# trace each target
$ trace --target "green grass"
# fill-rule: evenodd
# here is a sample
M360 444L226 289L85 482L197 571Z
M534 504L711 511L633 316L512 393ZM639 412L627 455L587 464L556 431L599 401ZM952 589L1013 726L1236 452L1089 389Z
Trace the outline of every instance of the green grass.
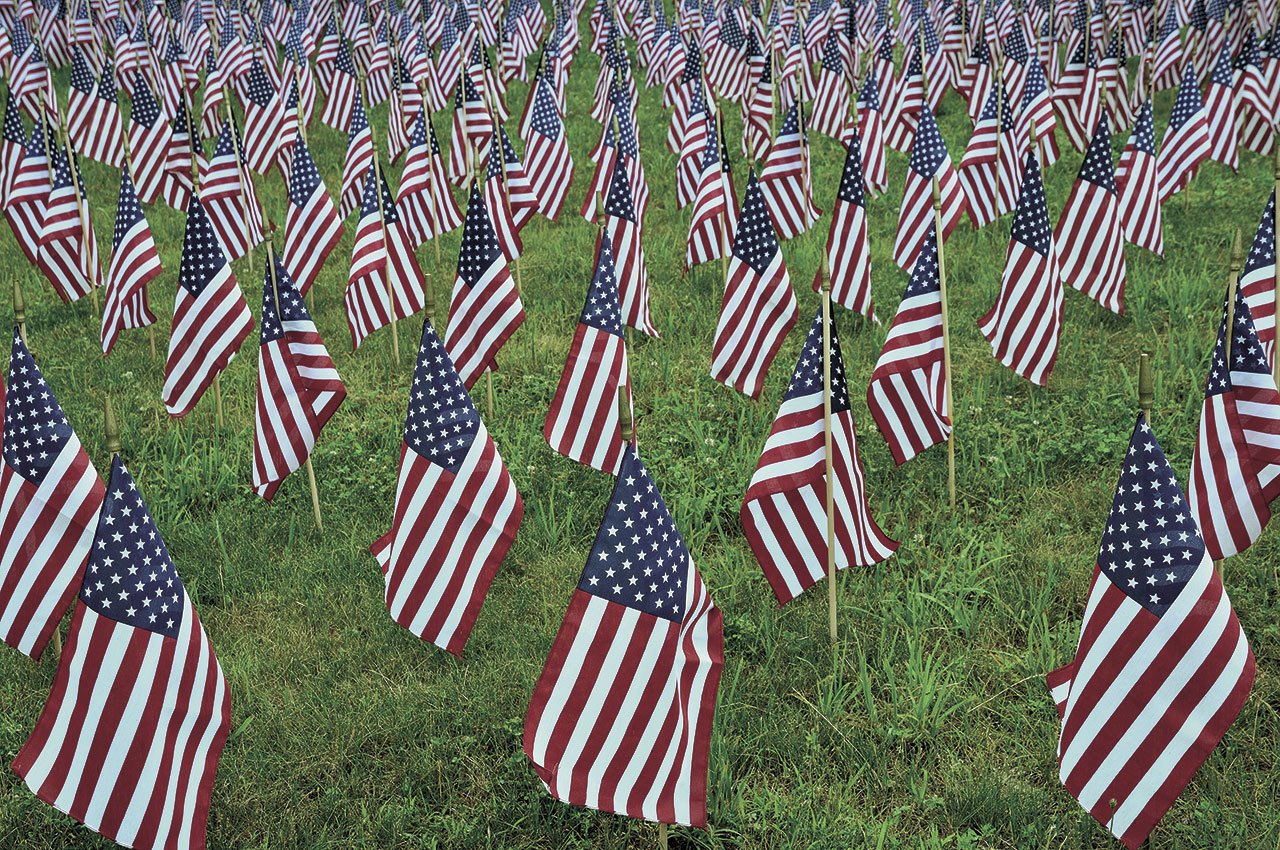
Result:
M709 831L674 830L674 847L1075 848L1115 846L1056 782L1056 716L1041 677L1072 654L1100 534L1135 411L1138 351L1154 352L1156 429L1180 476L1188 467L1234 227L1251 235L1271 185L1271 163L1245 152L1239 176L1209 164L1192 186L1189 211L1178 198L1165 207L1166 260L1129 249L1128 313L1119 319L1070 291L1059 362L1046 390L1033 387L995 362L975 325L998 291L1009 220L975 233L964 226L947 245L954 355L959 507L946 510L944 451L935 450L897 469L861 398L887 329L838 311L873 513L902 546L889 562L840 577L841 648L833 666L822 588L780 611L740 532L737 510L817 301L809 289L830 221L784 247L802 315L769 374L764 400L748 401L707 377L721 290L718 265L682 275L687 216L674 207L674 160L663 144L668 118L653 90L640 103L641 142L653 196L644 236L660 340L638 339L631 353L640 445L725 619L726 661L712 746ZM107 470L100 409L110 392L123 429L124 456L148 501L231 682L234 730L221 760L209 824L210 848L654 847L654 826L562 805L545 795L521 751L522 716L599 522L612 479L551 453L540 434L589 280L594 229L572 212L585 191L599 129L586 115L598 61L583 50L571 78L569 134L577 170L561 222L534 221L525 232L524 299L530 319L501 352L491 430L525 500L525 521L460 662L393 625L383 608L381 576L366 547L389 523L416 319L402 324L402 368L392 370L386 330L352 355L342 305L353 223L317 283L317 321L350 391L313 456L327 521L324 535L313 530L304 475L293 475L270 506L250 494L256 333L223 377L227 425L216 428L211 397L184 421L168 422L160 401L163 361L150 358L145 332L128 332L104 361L90 304L62 305L3 234L2 280L24 282L33 352L100 471ZM1280 839L1279 547L1274 529L1246 554L1226 562L1226 583L1258 659L1258 679L1239 719L1152 837L1153 848L1275 847ZM9 770L0 771L0 847L15 849L112 846L35 799ZM51 655L41 663L0 651L0 760L9 763L35 722L56 670ZM891 319L907 277L889 259L906 160L890 155L890 193L871 202L873 285L879 314ZM150 288L163 348L176 280L184 217L162 206L148 209L167 272ZM107 256L118 178L111 169L85 163L98 237ZM829 212L843 154L831 139L813 137L817 202ZM444 312L458 248L458 233L443 238L440 264L429 245L418 252ZM330 190L338 187L345 138L316 123L310 143ZM943 100L940 123L956 162L970 127L955 93ZM1046 177L1055 222L1081 159L1071 152ZM256 316L263 250L235 269ZM267 215L283 223L285 200L279 179L257 181ZM515 84L507 99L517 113L527 90ZM1167 92L1158 103L1159 133L1172 105Z

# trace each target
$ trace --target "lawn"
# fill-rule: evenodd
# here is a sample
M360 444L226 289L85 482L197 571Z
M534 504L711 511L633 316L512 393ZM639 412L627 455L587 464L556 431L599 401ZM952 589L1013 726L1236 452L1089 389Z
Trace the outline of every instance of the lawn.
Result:
M1073 848L1115 846L1056 781L1057 719L1042 676L1073 653L1090 574L1135 413L1138 352L1153 352L1156 432L1185 484L1235 227L1250 239L1272 184L1272 163L1246 152L1238 175L1212 164L1165 211L1165 260L1130 247L1126 315L1118 318L1070 290L1058 363L1047 388L1036 388L996 363L975 322L996 299L1010 218L975 233L966 223L947 244L956 416L958 507L947 509L945 450L936 449L897 469L867 410L864 391L907 277L890 260L906 160L890 154L890 192L870 202L874 297L884 326L836 309L872 508L882 527L903 545L890 561L840 576L841 643L832 657L823 588L780 610L742 535L737 511L818 299L809 289L831 219L783 247L802 315L769 373L764 399L752 402L707 377L722 287L719 263L683 274L687 214L675 208L674 159L663 144L669 119L657 91L641 92L640 140L653 197L643 232L660 340L636 337L631 356L640 448L725 619L725 664L710 760L710 831L672 830L672 847ZM25 288L31 349L100 472L108 470L101 405L109 392L122 427L123 456L152 510L231 683L234 728L220 764L209 824L209 848L655 847L655 826L562 805L545 794L520 749L523 713L599 524L612 479L551 452L540 434L590 278L594 228L573 212L585 193L599 128L587 115L599 60L583 49L570 77L569 139L577 167L565 212L556 224L537 218L524 232L523 299L530 318L502 351L489 427L526 503L523 527L493 586L461 662L393 625L383 606L381 576L367 547L390 523L397 459L419 318L401 323L401 368L392 368L387 330L352 354L342 304L355 218L316 284L316 320L348 388L348 400L320 437L314 459L326 521L323 534L313 528L305 475L292 475L271 505L250 493L257 331L222 378L227 421L218 428L209 397L184 421L168 421L160 400L164 360L151 357L146 332L128 332L105 360L89 301L66 307L19 254L7 227L0 235L4 297L16 278ZM1239 719L1150 839L1152 848L1276 847L1280 839L1280 624L1280 546L1272 529L1248 552L1225 563L1225 582L1258 660L1258 679ZM0 771L0 848L114 847L37 800L8 769ZM52 652L38 664L8 649L0 653L0 758L7 766L33 726L57 668ZM183 215L160 205L147 210L166 270L150 288L163 358L181 250ZM89 162L84 171L103 258L109 254L118 173ZM460 231L418 251L444 322ZM832 139L812 137L817 203L829 214L844 152ZM330 192L338 188L346 137L315 122L309 142ZM947 94L938 119L955 162L971 129L960 98ZM1081 160L1073 151L1046 174L1051 218L1056 221ZM263 249L234 269L256 316L261 305ZM275 175L256 182L267 216L283 224L286 195ZM1167 92L1157 102L1157 137L1173 104ZM518 115L527 87L515 83L507 102ZM379 138L387 126L385 106L372 112ZM736 106L727 120L731 140L741 128ZM436 130L447 141L449 114L436 115ZM740 194L748 167L733 161Z

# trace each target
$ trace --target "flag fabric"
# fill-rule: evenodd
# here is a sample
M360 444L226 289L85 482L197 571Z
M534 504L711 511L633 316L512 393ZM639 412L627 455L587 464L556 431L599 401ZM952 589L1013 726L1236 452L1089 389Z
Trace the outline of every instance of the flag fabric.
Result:
M723 257L727 259L736 227L737 204L728 163L727 148L722 138L708 133L702 157L702 169L690 216L690 225L686 254L686 269Z
M1249 306L1257 337L1274 369L1276 358L1276 265L1275 194L1274 189L1262 214L1238 283L1239 288Z
M771 123L774 107L773 81L771 63L767 60L760 63L761 67L758 75L754 82L748 86L746 98L742 108L743 137L742 150L744 157L757 162L763 161L767 155L771 141Z
M903 269L912 268L920 248L919 234L925 231L934 214L932 204L932 183L935 176L939 181L942 216L942 231L939 238L944 242L959 223L967 208L964 191L950 158L931 109L926 103L920 110L919 124L915 133L900 212L893 259Z
M1134 125L1119 162L1116 172L1116 182L1119 198L1119 213L1126 241L1147 249L1159 256L1163 256L1162 219L1161 208L1163 193L1161 188L1155 142L1152 105L1149 97L1138 110Z
M230 696L227 681L157 527L122 461L115 457L90 557L75 605L68 638L48 699L33 731L13 762L13 769L40 799L123 846L149 850L204 848L211 792L217 764L230 729Z
M161 108L144 77L136 75L128 128L131 170L140 200L145 203L153 203L165 198L166 184L173 179L169 174L169 154L173 139L172 128L162 114ZM185 167L190 170L191 166L189 157Z
M707 822L707 774L714 710L723 663L723 617L712 600L659 491L634 446L629 444L597 537L538 682L525 719L524 751L551 795L564 802L649 820L704 828Z
M825 253L826 268L819 270L814 279L814 291L820 291L823 273L828 274L832 284L832 301L877 322L872 301L868 225L862 166L861 142L855 128L852 131L834 207Z
M996 359L1033 383L1044 386L1055 363L1062 322L1063 292L1047 209L1041 171L1034 153L1028 156L1017 210L1011 228L1011 236L997 302L980 321L980 329L990 343Z
M332 73L325 87L327 95L325 106L321 116L321 122L340 132L348 129L352 110L359 97L359 91L355 68L347 42L341 39L338 44Z
M493 131L493 124L485 102L477 91L469 75L464 75L456 88L454 100L454 113L450 143L451 148L447 174L454 186L465 186L473 170L477 172L486 165L487 145Z
M622 462L625 446L619 422L618 387L627 386L630 405L630 381L612 247L608 234L602 231L599 239L595 270L556 393L544 424L543 434L551 448L569 458L601 471L616 475Z
M309 292L326 260L341 239L343 226L337 210L322 181L305 139L299 128L293 144L287 190L288 205L286 215L283 265L289 277L303 296Z
M461 226L462 217L450 191L438 142L428 112L424 109L419 112L412 132L395 204L402 215L402 227L410 245L415 248Z
M486 370L494 366L497 353L505 342L525 320L525 312L505 260L479 187L473 183L464 224L455 281L452 293L445 343L452 361L468 390Z
M79 91L74 81L78 70L74 63L67 113L67 133L76 149L84 156L116 168L124 167L120 110L113 63L109 59L104 65L98 78L83 101L78 106L74 95ZM80 56L78 48L75 55Z
M797 320L797 304L766 202L753 171L749 176L729 264L726 287L713 344L711 375L714 379L753 398L759 398L766 373L785 337Z
M22 160L25 151L26 135L18 105L18 99L11 91L6 98L2 129L0 127L0 198L7 198L15 172Z
M0 432L0 519L4 542L0 546L0 640L37 660L61 620L78 585L92 545L93 527L104 496L101 480L24 342L15 328L8 374L8 393L0 385L0 405L3 409L3 428Z
M309 458L320 431L345 399L346 389L309 314L301 292L273 251L269 251L266 261L258 367L258 387L255 419L253 485L255 493L269 501L288 474L296 470Z
M941 286L936 228L932 222L923 238L912 273L870 380L866 399L871 413L887 443L896 463L900 465L923 451L948 439L952 429L944 351Z
M413 380L401 449L392 528L370 547L384 574L386 604L393 620L416 635L460 657L495 574L515 538L523 516L523 502L452 361L429 319L425 319Z
M513 208L509 198L503 151L499 134L495 130L490 139L483 183L483 191L486 207L490 212L490 219L507 262L514 262L523 253L523 245L520 239Z
M244 256L255 246L263 241L263 216L252 181L249 177L238 127L228 118L223 123L213 155L201 170L200 193L202 204L229 260L234 260Z
M538 200L538 211L550 220L555 220L563 208L567 190L572 181L573 165L563 121L559 113L551 85L545 75L539 75L533 89L528 128L524 134L525 148L525 168L534 195Z
M780 604L789 602L825 576L828 553L826 500L828 487L834 487L836 567L871 566L886 559L898 548L872 518L857 448L857 437L838 335L833 321L830 330L830 351L824 351L822 311L819 307L745 496L740 516L745 535ZM824 363L830 358L832 459L833 481L827 480L824 414Z
M218 374L228 365L253 327L252 316L217 235L200 199L193 195L188 205L181 262L162 395L168 414L175 419L184 416L191 411Z
M341 187L339 195L339 217L344 220L361 207L361 193L365 184L365 179L374 158L374 144L371 130L362 98L357 98L350 113L350 122L347 128L348 142L344 162Z
M866 191L874 197L888 189L885 150L883 120L874 64L868 66L866 77L858 98L857 109L857 133L861 140L863 161L862 166Z
M64 302L73 302L102 286L102 276L97 244L77 162L73 158L75 153L60 146L54 148L51 166L52 180L40 235L36 264Z
M1210 157L1211 149L1207 114L1192 65L1188 64L1184 70L1182 81L1157 158L1157 180L1162 204L1189 185L1201 163Z
M1215 63L1203 101L1210 147L1209 160L1221 163L1233 171L1239 171L1239 140L1235 92L1233 86L1233 71L1230 44L1224 43Z
M1020 177L1019 167L1024 145L1020 134L1016 132L1016 124L1002 83L992 87L969 141L959 167L958 176L964 189L970 215L975 226L982 227L1016 208Z
M618 288L624 323L652 337L660 336L651 319L647 266L642 244L640 216L634 198L627 155L621 154L614 157L611 177L603 205L604 227L613 247Z
M772 216L777 235L783 239L791 239L806 231L815 224L822 213L813 202L811 177L809 167L809 150L802 103L792 104L773 144L759 178L759 184Z
M1123 314L1126 271L1124 248L1125 239L1120 217L1118 194L1111 159L1111 135L1107 116L1104 112L1099 117L1096 128L1054 234L1061 279L1116 314Z
M1244 292L1236 290L1234 313L1226 303L1209 367L1197 441L1193 454L1188 493L1192 513L1203 534L1204 544L1210 558L1220 560L1243 551L1256 540L1271 517L1269 505L1280 493L1280 397L1264 347L1259 340Z
M21 250L32 265L37 264L40 248L40 240L50 193L51 171L46 149L46 127L42 121L36 121L26 143L23 153L12 174L7 191L0 200L6 218Z
M163 271L153 235L140 205L127 165L122 172L114 228L112 251L107 272L101 335L103 356L110 354L121 331L150 326L157 321L149 306L146 286Z
M354 351L373 332L391 324L393 312L396 320L405 319L425 306L426 281L417 260L404 235L401 216L391 196L384 175L376 159L368 168L362 196L362 204L354 240L347 287L344 293L344 303Z
M1233 723L1251 689L1255 671L1253 654L1182 495L1175 474L1144 418L1138 418L1102 540L1084 614L1078 646L1071 662L1046 676L1060 718L1059 779L1081 806L1131 850L1137 850Z

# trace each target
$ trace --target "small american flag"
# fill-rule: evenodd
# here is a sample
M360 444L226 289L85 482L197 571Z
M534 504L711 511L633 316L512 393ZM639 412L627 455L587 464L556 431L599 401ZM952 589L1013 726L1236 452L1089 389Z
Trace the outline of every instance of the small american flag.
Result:
M248 165L258 174L265 174L274 163L279 151L279 122L284 106L269 78L260 58L255 56L248 72L244 102L244 126L245 156Z
M1151 101L1149 97L1138 110L1134 126L1120 158L1116 173L1116 182L1119 195L1119 213L1127 242L1150 250L1159 256L1163 255L1162 221L1161 206L1162 198L1157 161Z
M12 174L8 189L0 202L19 247L32 265L38 262L40 237L50 193L51 173L45 147L47 126L38 120L33 127L22 156Z
M114 66L110 60L105 63L97 80L90 75L87 66L76 65L77 61L85 62L77 46L74 53L67 113L67 133L75 147L86 157L120 169L124 164L121 122ZM78 76L84 82L86 75L91 88L85 93L77 83Z
M263 215L246 164L238 127L228 118L223 124L212 156L201 170L200 193L202 204L228 258L232 260L242 257L263 240Z
M1177 84L1179 77L1179 69L1184 63L1182 43L1179 35L1180 27L1178 16L1178 3L1169 3L1163 21L1155 37L1156 45L1154 52L1151 91L1161 91Z
M486 205L500 245L508 263L514 262L523 253L523 245L520 239L512 207L509 201L501 140L496 130L490 140L483 186Z
M931 112L933 107L925 102L922 57L917 45L910 45L907 49L907 56L901 79L896 84L893 117L887 126L886 142L893 149L903 152L912 151L915 145L914 136L917 131L922 111L927 107Z
M609 235L614 251L618 288L624 323L652 337L659 335L651 317L647 266L642 244L640 218L634 198L627 155L615 156L612 173L603 207L605 232Z
M887 559L898 545L884 534L870 513L861 463L858 457L856 432L838 336L832 323L830 352L824 353L821 307L816 315L749 486L740 513L744 533L780 604L787 603L824 577L828 553L826 499L828 485L834 487L836 544L835 563L839 570L853 565L870 566ZM826 479L823 375L825 359L830 358L831 390L832 466L835 482Z
M424 109L419 111L410 139L396 202L402 218L402 226L410 245L415 248L461 226L462 217L450 191L439 146L428 112Z
M524 135L525 147L525 164L532 191L539 203L539 212L549 219L555 220L562 210L567 192L573 176L573 163L563 122L556 106L552 87L545 75L539 75L533 89L528 129Z
M1197 442L1193 454L1188 493L1192 513L1202 531L1209 556L1216 560L1240 553L1254 542L1271 517L1269 505L1280 493L1280 399L1265 348L1259 340L1244 292L1236 291L1233 324L1226 304L1209 366Z
M477 185L473 183L465 219L445 341L450 356L465 385L470 388L488 368L494 365L497 353L505 342L525 320L525 313L499 244L484 200Z
M59 145L53 149L52 181L39 240L37 264L64 302L74 302L103 284L97 246L88 204L83 193L83 182L73 153ZM75 181L71 170L76 169Z
M602 231L597 250L596 267L557 391L544 424L543 434L551 448L569 458L601 471L617 474L626 445L621 434L618 411L618 387L627 386L630 405L629 372L612 247L608 234Z
M252 316L216 233L200 199L193 195L188 206L181 262L162 395L168 414L176 419L189 413L219 373L228 365L253 327Z
M857 110L857 132L861 140L863 161L862 166L866 191L874 196L883 192L888 187L884 149L884 123L874 65L870 65L858 97Z
M707 778L713 716L723 662L723 621L658 490L633 445L628 446L603 520L524 719L524 751L551 795L564 802L654 821L701 827L707 824Z
M1237 172L1239 165L1239 137L1237 129L1236 99L1233 84L1232 54L1229 43L1224 42L1214 66L1204 98L1204 104L1210 147L1209 160L1218 162Z
M348 141L345 155L339 201L339 217L344 220L350 216L352 212L360 208L365 179L373 160L374 146L371 128L368 121L363 99L358 97L355 101L351 111L347 134Z
M861 141L855 128L851 133L835 204L825 254L826 268L819 270L814 281L814 291L819 291L824 271L832 282L831 296L833 301L878 323L874 313L872 299L868 226L862 162Z
M1182 81L1157 159L1157 183L1162 204L1189 185L1201 163L1210 157L1211 149L1207 114L1193 67L1189 63L1184 70Z
M146 203L154 203L162 198L163 189L168 178L169 147L172 142L172 133L170 125L164 118L159 104L143 76L139 73L135 78L134 93L129 123L129 135L132 170L140 200ZM190 158L185 166L190 171Z
M797 320L797 304L768 209L753 171L749 176L729 264L727 280L713 345L711 377L754 398L758 398L763 388L764 376L785 337Z
M849 118L850 92L849 76L846 72L837 34L833 32L824 40L816 91L813 96L814 108L810 125L812 129L838 141Z
M19 166L25 151L26 133L23 125L17 97L10 91L6 99L2 128L0 128L0 197L7 198L15 171Z
M315 281L326 260L343 236L343 224L322 180L300 129L293 144L288 182L286 222L283 265L300 293L305 296Z
M951 433L942 321L942 307L936 227L931 222L922 242L910 279L870 380L867 396L868 406L898 465L903 463L930 447L946 441Z
M150 227L141 208L128 167L122 171L114 228L112 251L107 271L101 337L103 356L110 354L121 331L151 326L157 320L149 307L146 286L163 271Z
M921 109L918 129L915 133L900 212L893 259L904 270L913 266L920 247L919 235L925 231L934 214L932 206L932 183L935 178L939 180L942 209L942 232L940 236L944 242L959 223L967 208L963 187L953 166L932 111L926 103Z
M1276 267L1275 194L1274 189L1262 215L1238 283L1239 288L1248 305L1254 324L1256 335L1274 369L1276 354L1276 299L1275 295Z
M493 132L493 124L485 102L475 88L470 77L463 75L455 91L450 156L447 175L454 186L464 186L472 175L473 167L478 170L486 165L487 144Z
M1144 418L1138 418L1100 547L1075 656L1069 664L1048 674L1047 681L1061 719L1058 755L1060 780L1081 806L1131 850L1137 850L1235 720L1252 687L1256 662L1182 495L1174 472Z
M1028 62L1029 69L1021 97L1016 132L1020 139L1029 139L1033 125L1035 130L1034 149L1038 157L1046 168L1054 164L1060 155L1056 132L1058 122L1045 73L1038 59Z
M359 96L358 85L355 68L347 42L340 39L332 68L333 72L331 78L326 86L327 96L325 106L321 116L321 122L340 132L344 131L349 127L351 112Z
M230 728L230 696L226 679L157 527L123 463L115 457L91 555L75 606L68 638L49 697L33 731L15 759L13 769L40 799L123 846L149 849L199 850L204 847L210 799L217 764Z
M1096 128L1077 177L1056 228L1054 239L1062 280L1116 314L1123 314L1126 273L1123 229L1121 225L1118 194L1112 166L1111 136L1107 114L1099 115Z
M304 303L302 294L279 259L269 249L266 263L258 367L258 389L255 420L253 488L258 495L269 500L287 475L301 466L310 455L319 433L344 400L346 390Z
M1019 177L1019 165L1025 146L1016 129L1015 121L1002 83L992 87L986 104L980 114L959 167L958 176L964 188L971 219L977 227L982 227L1016 208Z
M523 503L496 448L430 320L425 320L410 395L396 489L394 521L390 530L370 546L385 578L385 600L392 619L419 637L459 656L465 645L495 574L514 540L523 516Z
M980 321L981 331L990 343L996 359L1033 383L1043 386L1055 363L1062 321L1063 292L1047 209L1042 176L1035 153L1028 155L1018 207L1011 228L1011 236L999 294L995 305Z
M354 351L374 331L391 324L393 308L397 319L404 319L422 309L425 304L426 280L404 234L401 216L391 197L384 173L375 161L369 167L362 196L362 205L355 235L347 287L344 294L344 303Z
M708 134L714 134L714 112L709 109L701 85L696 85L691 89L689 113L677 131L674 125L677 158L676 171L676 200L678 208L682 209L694 201L701 170L701 158Z
M762 163L768 153L771 142L771 124L774 108L773 80L771 63L765 59L760 64L759 72L755 75L752 83L748 86L746 99L742 109L743 117L743 154L746 158Z
M759 184L773 219L778 237L785 239L791 239L805 232L816 223L822 212L814 203L812 196L812 182L809 167L809 149L802 102L791 106L770 151L759 178Z
M25 344L15 329L9 366L7 395L0 384L0 404L3 408L3 427L0 433L0 526L5 529L5 542L0 548L0 640L38 659L64 614L90 552L94 523L103 499L102 482Z
M686 264L688 268L723 257L727 258L736 227L737 203L728 162L727 147L715 134L709 131L702 156L702 168L690 218L690 229L687 243Z

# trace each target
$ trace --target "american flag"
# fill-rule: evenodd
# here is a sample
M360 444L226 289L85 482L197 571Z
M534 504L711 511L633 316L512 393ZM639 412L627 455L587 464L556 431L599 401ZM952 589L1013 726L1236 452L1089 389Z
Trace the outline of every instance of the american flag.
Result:
M258 382L254 442L253 488L258 495L269 500L287 475L300 467L310 455L319 433L344 400L346 391L297 287L284 266L269 247L266 263L258 367Z
M824 274L828 275L832 283L832 301L876 321L872 299L867 211L862 168L861 142L856 130L852 130L836 198L825 254L826 266L815 275L814 291L819 291Z
M957 90L966 97L970 119L976 121L987 103L994 81L991 52L986 40L985 21L979 32L967 61L958 78Z
M1033 383L1043 386L1054 366L1062 322L1063 292L1047 209L1041 170L1035 155L1030 153L1025 169L1018 207L1011 228L1011 236L999 294L995 305L980 321L981 331L990 343L996 359Z
M160 106L144 77L137 73L135 77L134 93L129 124L129 137L132 169L140 199L147 203L154 203L161 198L168 177L169 147L172 141L172 133L168 121L163 117ZM185 166L190 170L190 159Z
M1189 185L1201 163L1210 157L1211 149L1207 114L1193 67L1189 62L1184 71L1181 84L1157 158L1157 180L1162 204Z
M357 96L350 114L350 122L347 128L347 145L344 162L338 209L340 218L344 220L361 206L361 193L364 186L366 176L373 161L374 147L372 132L362 98Z
M305 139L299 129L294 143L288 180L286 223L283 264L290 278L304 297L310 290L326 260L341 239L343 226L337 210L322 181Z
M218 760L230 728L230 696L227 682L157 527L123 463L115 457L92 549L71 621L69 635L50 694L32 733L15 758L13 769L40 799L125 847L195 850L204 847L210 797Z
M539 203L539 212L549 219L555 220L562 210L567 192L573 176L573 165L563 121L556 106L552 87L545 75L539 75L533 90L528 128L524 135L525 147L525 165L532 191Z
M22 156L13 171L7 191L0 200L4 213L19 246L31 264L36 265L39 253L40 236L50 193L51 172L46 151L46 132L53 134L42 121L37 121L33 126Z
M1155 37L1156 45L1152 61L1151 88L1153 92L1173 87L1179 80L1179 69L1184 63L1183 49L1179 34L1180 29L1177 10L1178 3L1169 3L1162 23Z
M73 158L75 154L59 145L53 149L52 182L39 241L37 264L64 302L73 302L103 284L97 244L77 162Z
M1100 115L1092 139L1056 228L1054 238L1061 279L1116 314L1123 314L1126 273L1124 250L1125 239L1121 222L1117 188L1112 165L1111 133L1106 113Z
M850 84L841 54L837 35L833 32L824 42L816 91L813 95L814 106L810 128L833 139L840 140L844 127L849 120Z
M1043 68L1037 59L1029 62L1029 70L1020 101L1016 132L1020 139L1029 139L1033 125L1035 130L1034 150L1046 168L1054 164L1060 155L1056 132L1058 121Z
M507 196L507 202L516 230L522 230L539 208L539 201L533 190L529 176L504 127L499 125L497 135L500 142L501 160Z
M592 223L600 212L596 205L599 194L607 192L616 161L621 161L627 171L639 222L644 219L649 198L649 191L635 131L635 119L625 106L612 112L612 119L606 126L599 144L590 157L597 164L579 214Z
M701 170L701 160L707 137L714 134L715 113L709 109L701 85L695 85L691 91L689 112L676 135L676 200L678 208L682 209L694 201Z
M1224 43L1214 66L1204 98L1204 107L1210 144L1209 160L1221 163L1234 171L1239 168L1239 138L1237 130L1236 98L1233 86L1233 73L1231 52L1229 44Z
M544 424L543 434L551 448L569 458L596 469L616 475L621 464L625 446L619 422L618 405L618 387L627 386L630 405L630 388L628 364L612 247L608 234L602 231L598 242L595 270L556 393Z
M931 222L922 241L912 273L870 380L867 395L868 406L898 465L903 463L930 447L946 441L951 432L947 377L945 366L941 292L936 228Z
M634 199L627 156L621 155L614 158L612 174L603 206L604 228L610 238L614 251L618 288L624 323L652 337L659 335L651 317L647 266L642 244L640 219Z
M523 503L496 448L430 320L425 320L410 395L396 489L393 527L370 547L385 578L385 600L392 619L419 637L460 656L495 574L514 540L523 516Z
M403 231L402 217L392 199L383 171L375 159L367 171L360 216L355 234L348 282L343 298L354 351L374 331L391 324L393 308L397 320L407 318L425 306L426 280Z
M1271 517L1269 505L1280 493L1280 399L1265 348L1259 340L1244 292L1236 291L1233 317L1226 304L1209 366L1197 442L1193 454L1188 493L1192 514L1202 531L1209 556L1216 560L1239 554L1254 542Z
M1275 194L1274 189L1262 215L1243 268L1238 285L1251 313L1257 337L1274 368L1276 353L1276 267Z
M727 147L715 134L709 134L703 151L702 166L698 187L690 217L690 229L687 242L686 263L687 269L722 257L727 259L736 226L737 203L728 162Z
M66 119L67 133L75 147L84 156L117 168L123 167L124 161L120 112L113 64L108 60L102 69L100 77L95 81L89 71L77 46L74 55ZM81 89L86 82L90 85L87 91Z
M725 291L713 344L713 361L710 373L714 379L757 399L763 388L764 376L788 332L797 320L797 304L766 202L753 171L749 176L730 259Z
M887 189L887 174L884 150L884 127L874 65L868 68L857 102L857 132L861 140L863 161L862 166L866 191L874 197Z
M809 165L809 149L802 102L791 106L774 142L759 178L759 184L772 216L778 236L786 240L798 236L815 224L822 213L813 202L811 177Z
M5 106L2 129L0 127L0 198L7 198L14 174L22 161L26 139L26 134L17 100L13 93L9 92Z
M449 354L464 384L470 388L488 368L494 365L497 353L505 342L525 320L525 313L499 244L486 206L478 186L473 183L465 219L445 341Z
M716 38L708 47L705 71L707 82L719 96L728 100L739 100L747 82L746 47L746 36L739 20L730 8L724 18L723 23Z
M509 202L501 140L496 130L491 136L483 185L486 207L491 212L490 219L505 257L508 263L514 262L523 253L523 245L518 234L519 229L515 221L513 208Z
M177 292L165 372L163 399L169 415L177 419L189 413L216 377L230 362L253 327L252 316L213 226L200 199L193 195L188 206Z
M1069 139L1076 149L1084 150L1088 143L1089 129L1095 124L1101 104L1098 94L1097 71L1097 54L1090 39L1081 40L1075 51L1070 54L1062 75L1054 89L1053 98L1058 105L1057 112Z
M485 166L487 146L493 131L493 125L486 103L477 91L469 76L463 75L455 91L448 177L455 186L465 185L473 172L473 165L476 171Z
M0 640L37 659L63 617L90 552L93 525L103 499L102 483L31 354L15 328L9 366L7 395L0 384L0 405L3 409L3 428L0 434L0 525L6 540L0 548Z
M944 242L959 223L967 208L964 192L930 108L926 105L922 107L909 163L894 249L894 260L903 269L912 268L920 248L919 234L925 231L934 214L932 206L932 184L935 177L939 181L942 210L942 232L940 236Z
M416 248L432 238L436 238L461 226L462 217L450 192L438 143L428 112L424 109L419 112L412 131L396 201L402 220L402 227L410 245Z
M986 104L980 114L959 167L958 175L964 189L971 218L977 227L984 226L1016 208L1019 177L1019 164L1024 151L1023 136L1016 132L1015 121L1002 83L992 87Z
M822 311L819 307L744 499L739 516L748 542L781 605L787 603L824 577L828 551L826 501L828 485L834 487L837 568L874 565L891 556L898 544L885 535L872 517L857 449L857 437L838 336L832 322L829 353L824 354ZM827 481L823 389L824 360L830 357L833 484Z
M551 795L565 802L649 820L703 827L707 824L707 770L715 705L723 662L723 622L663 499L633 445L628 445L605 515L530 704L524 727L524 751Z
M163 271L151 229L142 211L128 166L122 172L114 229L112 251L107 272L101 335L101 343L104 356L110 353L121 331L151 326L157 320L149 307L146 286Z
M1234 90L1235 110L1239 120L1239 140L1250 150L1263 155L1270 155L1274 152L1275 130L1270 118L1275 108L1269 80L1270 76L1265 69L1254 29L1250 25L1235 64ZM1274 59L1266 64L1274 66Z
M326 104L321 116L321 122L340 132L345 131L350 124L352 110L359 97L358 83L355 68L347 42L343 39L338 45L336 58L333 64L332 78L326 86Z
M212 156L201 170L200 193L202 204L220 240L228 259L233 260L242 257L263 240L263 216L252 181L249 177L238 127L228 118L223 124Z
M1179 488L1175 474L1144 418L1138 417L1102 541L1073 661L1046 676L1060 719L1059 778L1081 806L1131 850L1137 850L1229 728L1251 690L1255 671L1253 655Z
M249 167L259 174L265 174L274 163L279 151L279 125L284 106L265 70L262 60L255 56L248 72L244 102L244 124L245 158Z
M1151 98L1147 99L1138 110L1134 126L1120 158L1116 173L1116 181L1119 198L1119 213L1126 241L1151 251L1159 256L1163 255L1161 200L1162 194L1159 182Z
M932 107L925 102L922 59L918 47L914 45L908 48L908 53L902 76L896 87L893 116L887 125L886 142L891 148L903 152L914 150L915 144L914 137L921 119L922 112L926 110L932 111Z
M760 71L748 88L742 110L743 136L743 156L751 160L762 162L767 155L771 141L771 124L774 108L773 78L771 64L766 58L761 64Z

